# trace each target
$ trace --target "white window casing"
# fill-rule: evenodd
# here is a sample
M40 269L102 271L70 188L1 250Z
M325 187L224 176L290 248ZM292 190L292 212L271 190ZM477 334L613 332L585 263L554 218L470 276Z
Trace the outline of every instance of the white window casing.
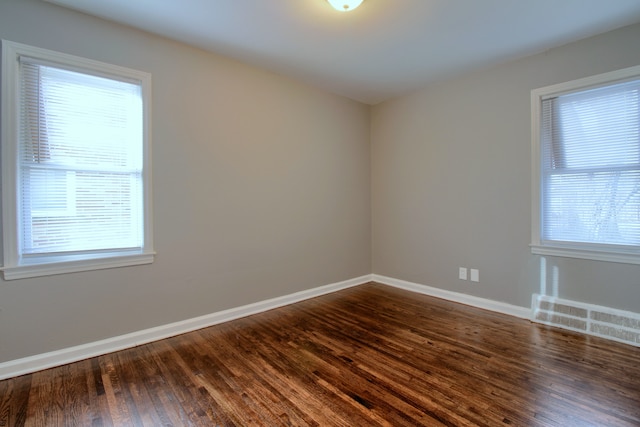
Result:
M3 40L2 45L2 173L3 276L5 280L152 263L154 259L151 190L151 162L150 111L151 74Z
M532 211L531 252L536 254L635 264L640 264L640 65L595 76L533 90L531 94L532 126Z

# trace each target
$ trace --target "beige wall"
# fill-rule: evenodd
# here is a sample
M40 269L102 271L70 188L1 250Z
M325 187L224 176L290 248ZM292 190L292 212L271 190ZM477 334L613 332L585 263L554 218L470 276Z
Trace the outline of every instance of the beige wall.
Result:
M477 71L376 106L372 112L373 271L377 274L522 306L530 306L531 294L543 290L550 295L637 312L640 308L640 266L547 257L545 274L541 274L541 258L530 254L530 97L532 89L617 69L640 64L640 25L635 25L483 71ZM480 269L480 283L457 280L460 266Z
M0 281L0 362L120 335L349 279L370 273L370 196L369 107L200 50L34 0L0 0L0 38L151 72L153 77L153 184L156 262L151 265L12 281Z

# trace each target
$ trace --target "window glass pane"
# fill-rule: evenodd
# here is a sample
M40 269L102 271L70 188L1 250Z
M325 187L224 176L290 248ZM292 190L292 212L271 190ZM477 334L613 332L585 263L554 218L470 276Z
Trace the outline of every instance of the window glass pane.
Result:
M639 163L640 147L639 140L640 126L638 111L640 103L638 98L639 90L630 88L626 84L558 97L559 113L558 127L554 133L554 139L561 141L564 158L563 168L575 168L596 167Z
M545 208L543 230L543 240L553 240L573 242L628 245L640 245L640 170L631 172L607 172L576 174L562 174L549 176L546 188L544 204Z
M144 244L144 228L142 163L143 159L143 121L141 91L140 85L31 63L27 60L21 62L23 95L21 112L22 126L20 150L22 255L142 248Z
M36 68L36 81L26 83L32 87L30 96L37 99L28 104L37 103L37 120L25 121L33 129L30 133L38 136L37 144L25 144L25 160L50 163L60 165L133 169L142 169L142 112L141 89L139 85L38 65L24 64L25 69Z
M631 246L640 246L640 81L636 80L597 88L548 99L542 102L541 133L542 175L541 201L542 205L541 241L589 243Z

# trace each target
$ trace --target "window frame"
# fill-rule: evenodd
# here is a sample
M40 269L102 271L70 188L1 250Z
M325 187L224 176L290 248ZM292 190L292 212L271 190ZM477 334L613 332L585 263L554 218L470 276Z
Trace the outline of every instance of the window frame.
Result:
M530 247L533 254L632 264L640 264L640 246L628 246L574 242L542 241L542 208L543 186L541 133L542 119L542 101L550 98L632 80L640 79L640 65L632 67L531 90L531 99L532 128L531 137L531 169L532 179L531 183L532 207L531 230L531 242Z
M152 209L151 166L151 75L145 72L5 40L2 40L2 99L1 108L2 130L2 211L3 265L1 269L4 279L8 280L137 265L149 264L154 261ZM20 227L18 215L19 154L20 106L19 59L22 55L73 71L115 79L127 79L139 82L141 87L143 108L143 167L142 171L143 187L143 230L144 236L142 248L133 250L97 251L88 251L78 254L51 254L34 257L23 257L20 250Z

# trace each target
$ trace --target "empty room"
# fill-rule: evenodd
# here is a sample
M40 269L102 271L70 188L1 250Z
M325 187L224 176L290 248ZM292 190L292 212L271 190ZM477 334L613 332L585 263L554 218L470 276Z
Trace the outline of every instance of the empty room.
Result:
M640 426L640 2L633 0L0 0L1 80L2 265L0 279L0 426Z

